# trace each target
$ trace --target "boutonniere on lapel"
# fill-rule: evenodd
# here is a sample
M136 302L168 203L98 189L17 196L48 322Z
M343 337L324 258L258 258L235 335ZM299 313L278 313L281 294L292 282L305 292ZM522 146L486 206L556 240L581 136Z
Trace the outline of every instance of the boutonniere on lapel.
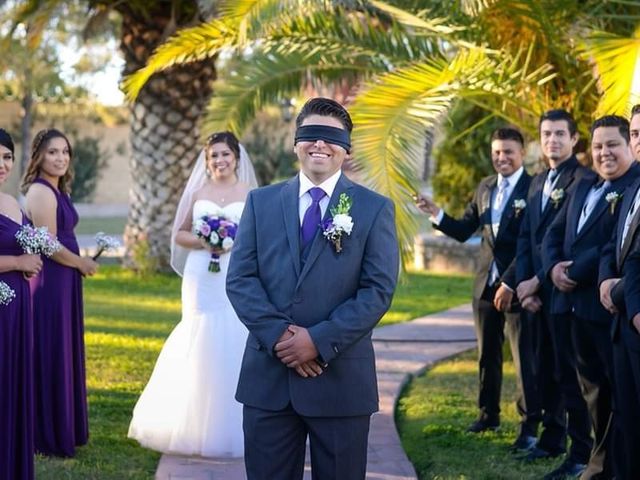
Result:
M521 213L526 207L526 201L523 199L515 199L513 203L514 213L515 211L515 217L518 218Z
M622 197L622 194L618 193L619 192L612 191L605 196L605 200L609 203L610 211L611 214L613 215L615 211L616 206L618 202Z
M340 253L342 249L342 234L350 235L354 224L352 218L349 214L350 209L352 205L352 201L350 197L344 193L341 193L337 206L330 209L331 217L324 221L322 225L323 233L324 237L333 244L337 253Z
M561 203L565 196L565 190L562 188L556 188L551 191L550 196L551 197L549 197L555 209L558 209Z

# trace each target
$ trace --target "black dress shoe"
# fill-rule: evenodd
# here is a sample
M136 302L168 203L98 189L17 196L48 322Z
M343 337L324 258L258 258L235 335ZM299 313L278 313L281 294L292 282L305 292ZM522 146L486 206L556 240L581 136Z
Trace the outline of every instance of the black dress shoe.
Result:
M520 458L522 460L525 462L531 462L544 459L549 459L559 457L563 452L551 452L538 447L533 447L527 454Z
M559 467L554 470L543 477L544 480L557 480L574 479L578 479L581 475L586 469L587 465L585 464L576 463L572 460L566 459Z
M499 421L492 421L484 419L479 419L473 423L468 427L466 431L472 433L479 433L485 431L496 431L499 427Z
M535 436L525 435L520 435L516 440L510 447L513 453L527 453L531 451L535 447L537 443L537 439Z

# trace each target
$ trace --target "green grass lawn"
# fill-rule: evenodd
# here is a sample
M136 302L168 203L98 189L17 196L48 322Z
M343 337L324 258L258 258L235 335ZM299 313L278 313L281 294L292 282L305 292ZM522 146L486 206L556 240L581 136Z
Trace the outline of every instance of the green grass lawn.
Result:
M507 449L516 437L518 417L513 400L515 399L515 374L511 361L505 363L501 408L501 429L497 432L488 432L477 435L464 432L466 428L477 416L477 351L475 350L438 364L410 384L403 393L396 412L396 421L404 448L416 469L419 479L456 480L512 480L539 479L555 467L562 460L551 460L529 465L516 460Z
M62 460L37 457L37 479L56 480L103 480L152 479L159 459L159 454L139 447L135 441L127 440L126 435L132 409L151 372L157 356L166 337L180 318L180 278L174 275L158 275L143 279L117 266L103 265L96 276L86 279L84 284L88 395L89 401L90 440L88 445L79 449L75 458ZM471 278L462 276L452 277L422 273L409 273L397 290L391 311L383 318L384 323L400 322L466 302L470 294Z
M123 234L127 219L126 217L81 217L78 224L75 229L76 235L88 234L93 235L101 231L109 235L121 235Z

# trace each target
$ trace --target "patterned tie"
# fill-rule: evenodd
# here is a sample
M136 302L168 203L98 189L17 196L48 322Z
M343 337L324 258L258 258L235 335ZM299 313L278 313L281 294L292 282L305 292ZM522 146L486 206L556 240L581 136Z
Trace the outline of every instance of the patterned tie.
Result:
M544 184L543 191L541 207L541 211L544 211L550 197L553 187L556 177L557 179L558 173L556 169L550 169Z
M307 209L304 215L301 227L301 244L303 250L313 238L321 222L321 214L320 201L326 194L320 187L313 187L308 192L312 199L312 203Z

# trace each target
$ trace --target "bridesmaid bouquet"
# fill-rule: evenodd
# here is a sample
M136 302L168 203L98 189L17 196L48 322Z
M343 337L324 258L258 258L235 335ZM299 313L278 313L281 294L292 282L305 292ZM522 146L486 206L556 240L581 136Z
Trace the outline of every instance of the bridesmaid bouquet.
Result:
M98 232L95 236L95 240L98 248L96 254L91 258L95 261L104 251L114 250L120 247L120 242L116 238L107 235L103 232Z
M238 225L233 222L220 215L205 215L194 222L193 231L197 237L205 240L214 250L211 254L211 259L208 268L210 272L220 272L220 251L226 252L232 248L236 236Z
M0 281L0 305L7 305L16 297L15 292L7 283Z
M44 226L38 227L29 224L25 224L19 229L15 236L18 243L26 254L41 254L50 257L63 247L56 238L49 233L48 229Z

